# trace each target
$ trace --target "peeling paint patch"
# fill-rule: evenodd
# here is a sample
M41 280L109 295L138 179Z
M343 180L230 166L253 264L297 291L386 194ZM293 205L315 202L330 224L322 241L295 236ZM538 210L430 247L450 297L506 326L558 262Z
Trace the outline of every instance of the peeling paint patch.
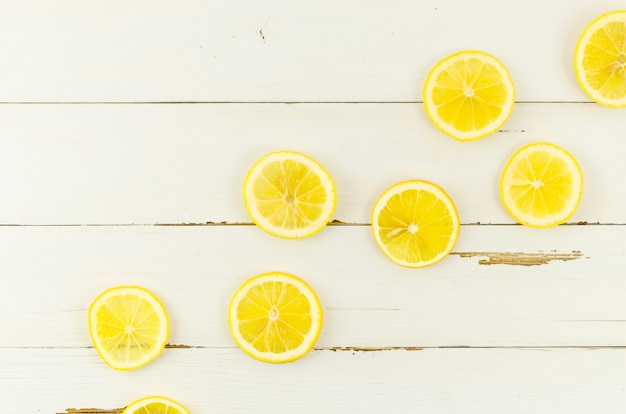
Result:
M334 347L332 348L323 348L318 350L328 350L334 352L369 352L392 351L404 350L407 351L420 351L424 349L420 347Z
M553 261L570 261L579 259L583 257L582 251L573 251L569 253L560 253L554 251L550 252L527 253L517 252L455 252L450 254L455 254L463 258L470 258L477 257L482 258L477 262L481 265L508 265L531 266L535 266L548 264Z
M123 412L124 408L105 410L107 409L89 408L80 408L82 409L67 408L66 411L56 414L118 414Z
M172 349L173 348L187 349L192 348L196 348L196 347L188 345L180 344L166 344L165 347L166 348Z

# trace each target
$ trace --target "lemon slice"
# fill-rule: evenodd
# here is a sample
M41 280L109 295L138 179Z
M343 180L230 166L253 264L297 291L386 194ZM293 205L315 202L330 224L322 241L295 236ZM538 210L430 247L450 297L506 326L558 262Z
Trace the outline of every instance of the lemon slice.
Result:
M190 414L188 410L180 404L168 398L156 396L152 396L135 401L125 408L122 414Z
M572 216L578 205L582 195L583 181L582 171L573 156L563 149L552 144L540 142L528 145L518 150L510 159L506 165L501 178L500 191L502 203L511 216L520 223L527 226L541 228L554 226L565 222Z
M133 286L121 286L106 290L97 297L89 308L89 328L91 338L96 349L104 361L112 368L119 370L130 370L138 368L148 363L157 357L162 351L167 342L169 334L168 316L164 307L157 297L144 288Z
M275 236L292 239L308 237L320 232L330 220L334 212L336 204L336 191L334 181L328 172L315 160L301 153L289 151L281 151L266 154L250 169L245 180L243 189L245 206L252 220L263 230Z
M437 63L427 76L423 91L424 107L429 118L444 133L460 141L471 141L487 136L500 128L511 114L515 99L515 89L509 73L505 66L493 56L479 51L462 51L447 57Z
M315 293L304 281L290 274L278 272L260 274L248 280L237 290L231 301L228 314L230 330L237 344L250 356L261 361L275 363L289 362L304 356L314 345L321 331L323 316L321 305Z
M575 54L575 70L578 81L582 89L596 102L611 107L621 107L626 106L626 9L607 13L599 17L586 27L576 47Z
M396 184L388 189L378 198L373 209L372 218L372 229L375 241L385 254L394 262L406 267L419 268L431 265L440 261L450 253L459 237L460 223L456 208L452 200L442 188L429 182L417 180L411 180Z

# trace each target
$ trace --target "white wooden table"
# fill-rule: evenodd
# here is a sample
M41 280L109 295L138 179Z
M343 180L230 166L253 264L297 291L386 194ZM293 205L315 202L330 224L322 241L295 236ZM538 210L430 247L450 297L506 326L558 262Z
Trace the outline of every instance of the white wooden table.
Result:
M573 70L573 48L585 25L603 12L626 7L625 1L369 0L305 1L177 0L5 0L0 3L0 279L0 412L16 414L65 413L68 408L98 407L111 414L137 398L160 393L184 403L193 413L622 413L626 405L626 144L626 112L594 105L578 87ZM314 351L292 364L274 365L253 361L235 346L226 323L227 304L234 290L248 277L269 270L289 271L305 279L316 289L325 309L325 326ZM249 223L240 189L246 171L262 154L287 148L312 155L331 172L339 188L335 222L310 240L289 241L270 237ZM499 57L511 71L518 93L513 114L501 131L480 141L462 144L442 135L427 119L421 104L421 88L428 70L442 57L462 49L480 49ZM375 198L389 185L408 178L426 179L442 185L456 202L463 225L454 254L431 268L410 270L394 265L379 251L371 236L369 215ZM586 177L583 199L570 224L539 231L515 225L499 202L498 181L505 161L519 146L547 139L575 154ZM85 310L100 291L122 283L148 287L164 301L172 320L171 344L155 362L134 372L114 372L100 360L89 339Z

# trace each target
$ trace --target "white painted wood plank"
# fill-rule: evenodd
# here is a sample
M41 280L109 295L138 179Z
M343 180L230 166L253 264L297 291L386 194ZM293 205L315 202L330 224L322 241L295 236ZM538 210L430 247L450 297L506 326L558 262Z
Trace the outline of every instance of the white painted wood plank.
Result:
M319 160L334 176L338 189L338 203L335 218L347 222L369 223L372 205L383 190L393 183L410 178L426 179L442 185L455 200L463 223L513 223L501 205L498 190L500 173L508 158L519 146L544 139L565 147L577 157L583 169L585 184L583 199L572 221L626 223L626 167L621 150L626 129L622 113L590 104L519 104L502 132L474 143L459 143L441 134L427 119L420 104L328 104L282 105L211 104L205 105L1 105L0 184L3 194L0 206L0 224L80 224L250 222L242 203L241 186L248 168L265 153L285 148L305 152Z
M461 49L481 49L498 56L509 68L516 83L519 101L589 101L577 85L573 69L573 52L578 38L586 24L604 12L625 7L622 1L612 0L600 3L581 0L498 2L490 0L465 1L459 0L397 0L392 3L384 0L344 0L335 2L271 0L260 1L142 0L132 2L67 0L62 2L4 0L0 6L0 48L3 52L3 63L0 67L0 101L398 101L419 101L423 81L431 67L442 57Z
M55 350L37 350L1 349L0 354L0 383L5 411L15 413L57 413L71 407L121 408L135 399L156 393L170 396L185 404L192 413L343 413L348 412L371 413L498 413L621 413L626 402L624 367L626 363L626 351L622 349L428 349L419 351L349 352L314 351L305 358L290 364L270 365L254 361L237 349L177 349L135 372L118 373L107 367L89 349Z
M90 347L85 310L100 291L121 284L138 284L155 292L164 302L171 316L171 344L210 347L234 347L225 316L231 295L244 280L259 273L276 270L291 272L307 280L317 292L325 310L325 321L318 347L457 346L609 346L626 345L626 303L623 299L626 283L623 270L626 265L626 233L623 226L564 226L544 231L516 226L463 226L455 252L441 263L425 269L405 269L390 262L375 245L368 226L331 226L315 237L299 241L276 239L251 226L115 227L0 227L0 273L3 279L3 299L0 303L0 332L6 332L0 343L4 347ZM530 266L480 263L499 260L512 263L506 252L530 254Z

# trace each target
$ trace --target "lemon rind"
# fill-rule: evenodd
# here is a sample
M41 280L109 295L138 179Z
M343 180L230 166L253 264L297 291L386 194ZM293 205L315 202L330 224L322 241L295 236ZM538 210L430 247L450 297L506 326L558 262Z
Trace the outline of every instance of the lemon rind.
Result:
M423 104L428 117L435 126L443 133L451 137L460 142L469 142L484 138L494 133L506 123L512 114L516 96L516 90L509 71L503 63L494 56L478 50L463 50L450 55L440 60L430 71L425 80L423 90ZM486 60L491 64L498 69L503 79L503 83L507 88L510 98L505 106L502 107L502 114L498 119L482 129L468 132L460 131L445 122L441 121L440 117L436 115L436 107L431 98L433 89L435 85L433 80L447 66L454 61L477 56L482 60Z
M574 156L566 150L554 144L547 142L536 142L524 146L516 151L508 160L503 170L500 181L500 197L503 205L508 214L520 224L533 228L548 228L557 226L566 222L574 215L582 198L582 194L584 185L584 178L580 166ZM512 165L514 160L520 156L525 152L542 146L550 149L551 153L557 152L561 154L570 166L576 167L571 170L578 172L577 177L580 182L575 202L571 205L566 215L557 219L546 220L538 221L528 220L529 215L519 214L510 207L505 196L505 181L507 173ZM554 215L549 217L556 217Z
M228 319L229 327L233 338L237 344L246 354L255 359L263 362L272 363L284 363L291 362L303 357L313 348L319 337L323 323L323 309L316 293L306 282L295 275L283 272L266 272L250 278L245 281L237 290L234 294L229 304ZM305 335L305 339L300 346L291 350L282 353L262 352L257 350L247 341L242 336L237 329L238 325L238 321L236 317L236 307L249 289L253 286L268 281L278 281L295 285L307 298L310 302L312 323L311 330Z
M189 410L177 402L168 398L159 396L148 396L135 401L130 404L123 410L122 414L133 414L138 409L143 407L148 404L157 403L163 403L168 405L179 411L183 414L190 414Z
M322 231L331 220L336 209L337 199L336 185L331 175L318 161L307 155L299 152L283 150L269 153L265 155L254 164L249 170L245 178L243 186L244 203L247 213L257 227L267 233L280 238L289 239L298 239L310 237ZM317 220L313 222L315 224L300 229L288 230L278 226L271 225L268 221L263 219L261 214L254 208L249 200L254 199L253 194L253 188L251 179L254 173L265 165L270 162L286 160L291 159L301 162L316 173L320 179L325 189L329 190L329 197L324 206L324 211Z
M626 106L626 96L619 100L606 98L589 85L584 79L584 69L582 66L584 56L582 44L587 44L590 37L602 26L606 25L605 21L610 21L615 20L609 18L618 15L624 15L622 20L626 25L626 10L615 10L602 14L585 27L576 45L574 53L574 66L576 78L579 85L586 95L595 102L604 106L614 108L620 108Z
M450 254L456 245L460 232L460 219L455 205L452 199L443 188L431 182L423 180L407 180L395 184L384 191L377 199L372 210L371 228L376 243L386 256L393 262L404 267L411 268L422 268L430 266L440 262ZM428 261L414 262L410 262L403 260L397 258L390 253L381 239L378 231L377 218L381 210L386 206L387 202L392 196L405 190L406 189L426 190L435 194L442 200L450 212L454 223L455 232L452 236L449 244L443 253Z
M169 338L170 330L169 318L165 307L159 298L147 289L139 286L117 286L106 290L99 294L91 304L88 311L89 329L90 336L94 347L103 361L111 368L118 371L127 371L137 369L146 365L153 361L162 353ZM97 321L95 309L106 299L114 295L114 293L121 293L126 291L133 294L140 292L139 296L143 298L149 298L159 316L164 322L166 332L162 332L157 341L159 344L147 358L142 359L139 363L124 365L119 365L109 358L107 354L103 351L103 346L94 331L96 329Z

